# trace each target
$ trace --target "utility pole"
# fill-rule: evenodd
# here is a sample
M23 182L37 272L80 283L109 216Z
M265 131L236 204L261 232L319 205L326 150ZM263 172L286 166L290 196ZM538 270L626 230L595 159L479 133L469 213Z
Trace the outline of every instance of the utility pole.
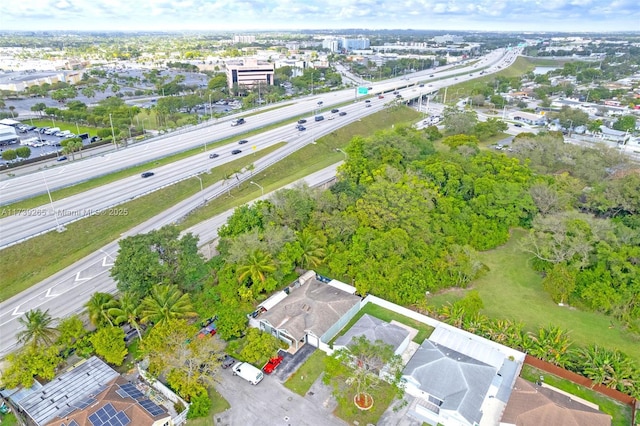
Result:
M111 129L112 131L112 136L114 145L116 150L118 149L116 142L115 137L114 129L112 119L112 115L110 112L109 116Z

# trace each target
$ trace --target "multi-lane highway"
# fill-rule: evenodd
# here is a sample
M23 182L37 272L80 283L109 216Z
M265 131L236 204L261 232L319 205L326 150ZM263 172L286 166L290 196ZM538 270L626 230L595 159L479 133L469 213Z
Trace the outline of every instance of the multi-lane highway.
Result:
M54 201L55 210L80 209L90 212L98 209L97 205L114 205L116 199L124 194L130 198L135 193L139 195L178 180L188 178L213 166L212 162L231 158L230 151L237 148L243 149L242 155L252 152L252 147L263 149L272 144L284 140L288 143L282 148L256 161L253 173L267 167L324 134L343 126L348 122L383 109L389 100L388 95L384 99L372 98L368 108L363 101L339 107L348 115L318 122L310 120L304 133L297 131L292 124L250 138L250 143L240 146L234 143L214 150L221 155L216 160L209 159L208 152L153 170L157 175L147 179L132 177L86 192L80 196ZM115 292L115 285L108 272L117 254L118 241L114 241L96 252L28 290L0 304L0 357L15 348L15 335L19 330L17 319L30 309L49 309L51 316L59 318L81 310L91 294L97 291ZM45 179L50 187L61 187L134 164L141 163L192 147L202 145L207 141L233 135L241 129L223 124L195 129L191 132L175 135L150 143L129 148L99 157L13 179L0 180L3 204L24 197L18 187L26 189L34 185L43 186ZM261 127L270 123L317 110L320 98L326 107L354 100L353 89L301 100L295 104L250 117L242 130L252 127ZM178 220L204 202L214 198L227 190L222 181L218 182L170 209L125 233L123 237L152 230ZM470 68L450 70L434 75L430 89L435 90L473 77L465 73L484 68L491 73L512 63L517 56L509 52L494 51ZM16 222L0 222L3 242L28 237L30 227L55 227L55 217L36 221L34 217L15 215ZM411 74L408 78L397 79L375 84L372 93L377 94L399 90L405 100L423 95L414 89L419 82L430 80L427 72ZM226 216L219 216L203 227L215 229L226 220ZM20 229L5 241L4 232L14 228ZM238 176L240 181L250 179L246 174ZM203 241L211 239L214 232L204 236ZM43 191L35 189L29 196ZM51 209L50 205L43 205L42 209ZM318 181L326 180L326 173ZM157 150L165 150L159 156ZM322 113L328 119L329 113Z

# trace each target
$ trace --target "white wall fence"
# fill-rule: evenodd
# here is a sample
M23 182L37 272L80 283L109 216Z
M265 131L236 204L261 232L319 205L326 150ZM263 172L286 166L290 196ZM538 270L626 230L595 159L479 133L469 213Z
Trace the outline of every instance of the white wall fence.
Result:
M161 393L165 398L174 403L180 402L185 408L182 412L177 414L177 416L172 418L173 424L177 426L181 425L186 423L188 413L190 404L189 404L168 388L159 381L154 379L150 377L148 373L138 365L138 370L140 374L150 385L154 389Z

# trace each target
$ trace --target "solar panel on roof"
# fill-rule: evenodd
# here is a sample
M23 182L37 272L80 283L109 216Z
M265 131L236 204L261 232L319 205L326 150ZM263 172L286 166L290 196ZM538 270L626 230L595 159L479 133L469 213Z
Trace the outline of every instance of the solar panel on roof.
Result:
M163 413L165 411L149 399L145 399L138 402L147 412L153 416L156 416Z
M116 415L117 412L110 402L108 404L103 407L103 409L106 413L108 417L109 418L110 418Z
M103 421L101 421L97 414L98 413L94 413L89 416L89 420L92 424L94 426L101 426L103 425Z
M69 424L69 426L79 426L79 424L74 420L72 420Z
M83 409L87 407L96 401L94 398L88 397L73 404L74 407L82 410Z
M144 394L139 390L134 385L130 383L125 383L127 384L120 385L120 388L130 397L134 399L139 399L144 397Z
M117 412L116 418L119 420L120 424L120 425L124 426L128 425L131 421L127 415L122 411L118 413Z

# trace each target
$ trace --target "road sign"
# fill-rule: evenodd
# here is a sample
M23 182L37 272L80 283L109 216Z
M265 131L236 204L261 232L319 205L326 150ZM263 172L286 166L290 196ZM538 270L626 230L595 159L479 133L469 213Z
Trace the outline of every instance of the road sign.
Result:
M356 92L360 95L367 95L368 93L368 88L364 86L359 86L358 88L358 92Z

